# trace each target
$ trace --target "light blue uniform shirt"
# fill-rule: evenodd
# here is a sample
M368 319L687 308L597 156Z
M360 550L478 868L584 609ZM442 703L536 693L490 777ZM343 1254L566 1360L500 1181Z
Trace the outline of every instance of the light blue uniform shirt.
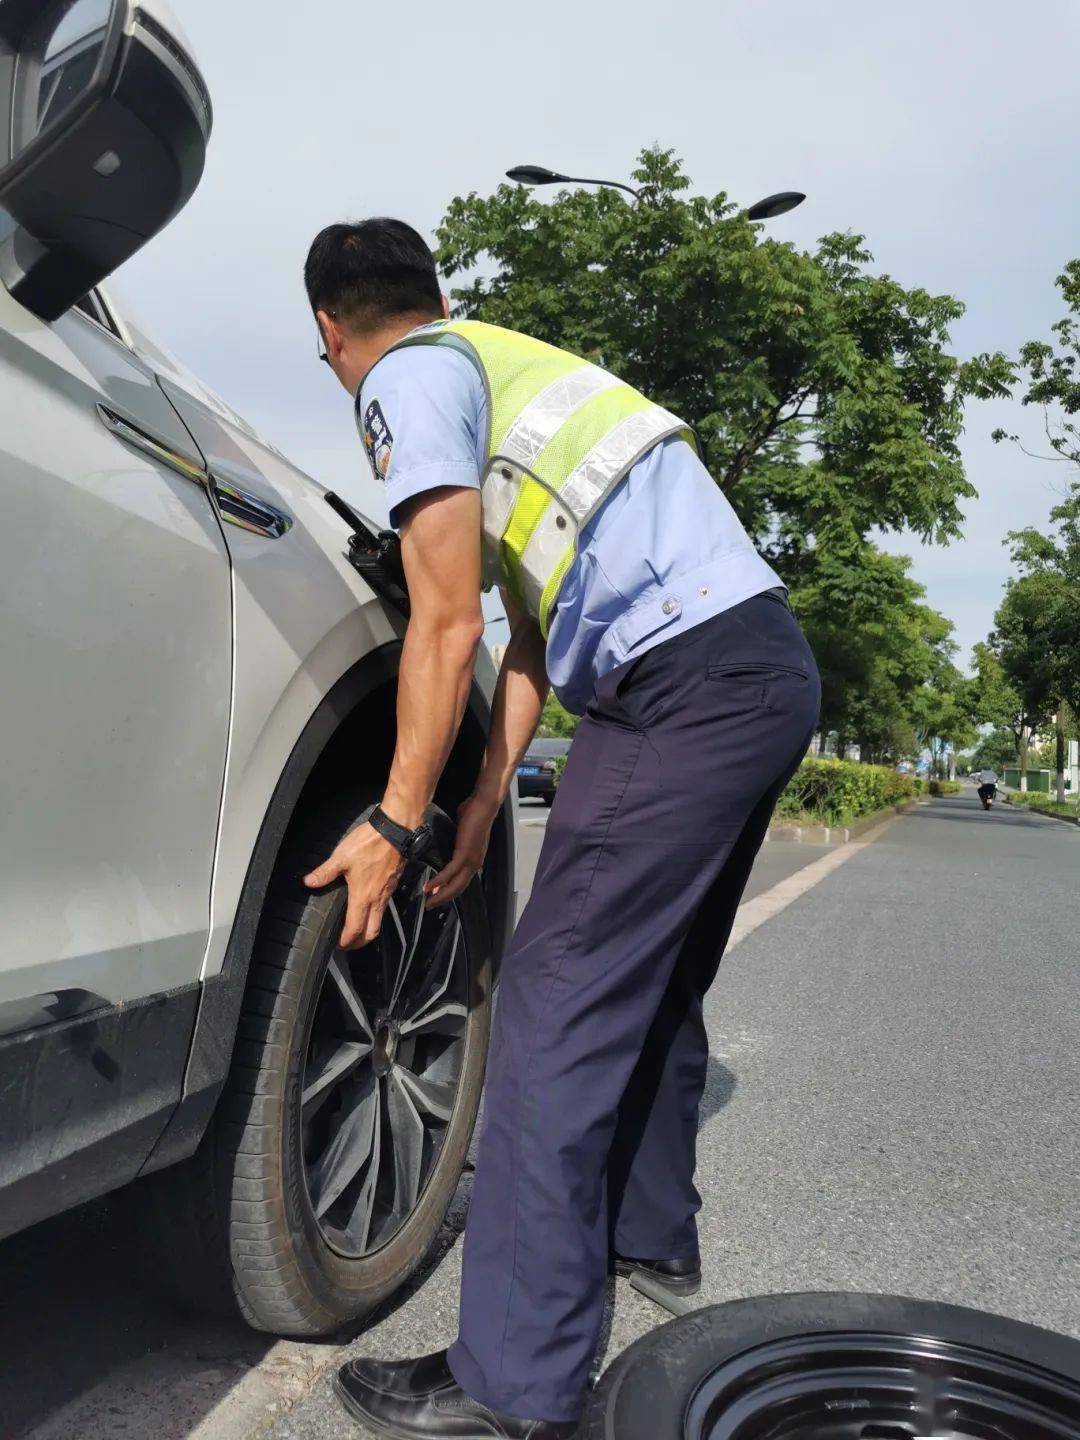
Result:
M548 674L560 702L573 713L582 714L598 679L619 664L737 604L782 583L757 552L727 500L686 441L669 438L638 461L579 536L579 554L564 580L550 621L546 655ZM390 353L369 372L357 397L357 416L376 478L385 484L391 524L397 526L405 501L441 486L478 488L486 462L487 403L484 385L472 362L460 352L440 346L416 346Z

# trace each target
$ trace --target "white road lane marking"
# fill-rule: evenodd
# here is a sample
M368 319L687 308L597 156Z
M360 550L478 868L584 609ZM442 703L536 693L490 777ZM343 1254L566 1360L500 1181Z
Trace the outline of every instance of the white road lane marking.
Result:
M838 846L829 853L805 866L792 875L740 906L727 947L727 953L758 928L811 890L829 875L860 853L877 839L887 827L894 823L898 816L890 815L887 819L867 832L857 840Z

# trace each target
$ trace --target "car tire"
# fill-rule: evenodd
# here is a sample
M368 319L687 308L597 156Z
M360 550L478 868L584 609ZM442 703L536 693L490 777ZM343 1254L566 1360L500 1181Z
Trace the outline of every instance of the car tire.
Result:
M843 1294L770 1295L701 1309L652 1331L615 1360L590 1398L580 1430L581 1440L706 1440L731 1434L794 1436L798 1434L878 1436L906 1440L908 1436L969 1431L956 1414L919 1414L927 1393L947 1412L953 1404L1026 1405L1053 1436L1080 1435L1080 1343L1037 1327L958 1306L885 1295ZM1026 1428L1014 1414L1015 1428L975 1428L973 1434L1043 1436L1043 1428ZM815 1364L822 1377L819 1401L814 1386Z
M555 796L552 794L544 794L542 797L544 805L549 808L553 805Z
M480 1101L489 1038L492 952L479 879L448 909L419 915L416 934L452 909L460 928L450 965L464 965L460 1044L460 1072L452 1102L442 1099L446 1121L435 1146L425 1130L420 1148L431 1166L405 1219L379 1200L396 1229L364 1252L345 1238L329 1234L316 1209L312 1170L306 1161L305 1082L313 1056L313 1027L331 982L330 962L355 964L375 946L345 956L335 948L344 917L346 894L341 883L313 893L298 878L326 859L371 801L359 796L350 803L314 815L287 845L270 883L251 963L229 1078L208 1134L177 1185L177 1169L161 1172L159 1190L171 1193L173 1274L184 1297L199 1308L232 1304L254 1328L281 1335L317 1337L360 1319L405 1282L426 1256L449 1208L463 1171ZM375 1136L390 1136L391 1189L398 1190L395 1120L385 1102L371 1123ZM442 854L452 848L453 827L445 815L433 809L430 815ZM371 1207L384 1182L375 1149ZM421 882L409 866L398 895ZM372 1084L391 1087L396 1066ZM340 1131L351 1117L342 1102ZM333 1204L348 1208L348 1192Z

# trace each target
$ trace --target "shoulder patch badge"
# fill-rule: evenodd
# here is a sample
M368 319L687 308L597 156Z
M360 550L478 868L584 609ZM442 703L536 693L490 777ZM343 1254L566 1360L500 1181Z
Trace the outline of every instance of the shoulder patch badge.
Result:
M385 481L387 477L393 446L393 437L378 399L371 401L364 412L363 427L363 441L376 474Z

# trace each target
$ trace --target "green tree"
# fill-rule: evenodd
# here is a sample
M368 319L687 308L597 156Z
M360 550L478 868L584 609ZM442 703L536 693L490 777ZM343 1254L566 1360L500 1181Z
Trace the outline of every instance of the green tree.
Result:
M1043 412L1044 427L1051 454L1035 456L1074 466L1080 465L1080 430L1074 417L1080 412L1080 258L1069 261L1055 282L1066 303L1067 313L1051 327L1052 339L1027 342L1020 351L1020 367L1026 384L1020 402L1025 406L1038 406ZM1011 441L1029 454L1016 435L997 428L992 435L996 441Z
M931 774L944 778L946 752L955 754L975 741L977 732L971 718L968 685L951 661L940 666L932 681L919 687L912 699L912 711L916 735L921 747L929 749L931 757Z
M1020 700L1014 719L1020 769L1020 789L1027 789L1030 734L1048 726L1060 700L1056 670L1047 635L1047 589L1056 590L1056 585L1047 588L1040 577L1029 575L1010 581L995 617L995 629L990 642L1000 661L1004 677Z
M973 656L975 675L969 683L969 700L972 717L978 725L989 725L998 729L1007 729L1014 735L1014 742L1019 743L1018 727L1023 715L1023 705L1020 695L1007 679L999 656L989 642L980 642L974 647Z
M867 543L852 556L821 555L809 575L793 588L792 600L821 668L823 686L822 733L836 733L840 754L855 740L864 759L885 763L916 754L919 747L913 724L912 699L921 685L931 682L948 664L953 648L950 622L922 602L925 591L908 574L910 560L884 553Z
M1039 746L1035 756L1035 763L1038 767L1056 771L1060 773L1064 770L1065 758L1064 754L1066 742L1077 738L1077 730L1075 714L1069 704L1063 704L1055 716L1055 737ZM1064 777L1062 773L1062 788L1064 788Z
M924 539L947 540L960 535L960 502L974 493L964 474L958 446L966 397L1007 394L1013 372L1000 353L962 362L947 351L949 327L964 312L960 302L870 272L871 257L859 235L829 235L812 254L767 238L723 195L688 196L690 181L670 150L644 151L635 174L643 197L631 205L616 191L567 190L548 204L521 187L501 185L492 196L453 199L438 231L440 267L451 277L482 270L452 292L460 313L526 331L604 364L686 419L694 428L709 468L760 543L791 569L821 535L853 547L875 530L909 527Z
M563 708L553 693L547 696L536 735L546 738L568 738L573 736L579 723L579 717L572 715Z
M1067 707L1075 715L1080 704L1080 481L1076 478L1080 460L1080 293L1080 260L1071 260L1056 281L1066 305L1066 314L1051 327L1051 339L1028 342L1019 352L1025 387L1020 402L1041 409L1049 453L1039 457L1064 466L1070 477L1066 496L1051 513L1050 534L1029 528L1008 536L1021 575L1007 593L1002 619L1009 663L1018 674L1041 674L1047 704L1055 707L1055 765L1059 800L1064 798L1064 749ZM1020 444L1018 437L998 429L993 438Z
M978 725L988 724L997 729L1008 729L1013 738L1013 756L1020 769L1020 788L1026 790L1029 742L1033 731L1046 723L1048 709L1041 681L1033 671L1018 634L1008 646L1002 634L994 632L987 641L976 644L973 653L975 676L969 683L970 714ZM1008 669L1003 657L1008 654Z
M1012 728L996 728L981 737L972 753L967 759L968 770L972 772L987 768L994 770L1000 775L1006 767L1016 764L1017 758L1016 740Z
M698 435L703 459L756 541L794 592L797 613L815 629L831 713L839 714L852 665L864 679L861 696L876 690L890 709L892 689L875 660L884 633L874 607L882 593L904 588L872 541L877 533L908 528L924 540L945 543L960 535L961 503L975 493L964 472L959 450L965 400L1009 393L1013 370L1000 353L962 360L949 351L949 329L964 311L960 302L873 272L871 254L858 234L829 234L810 252L767 238L724 195L690 196L690 181L672 152L656 148L644 152L634 173L642 194L635 205L610 189L565 191L549 202L516 185L453 199L438 230L440 268L454 280L455 313L522 330L603 364L683 417ZM833 724L862 728L873 746L897 745L896 712L872 721L866 704ZM863 618L871 631L864 637L854 631Z
M1067 497L1050 512L1050 534L1029 528L1009 534L1013 560L1022 574L1018 584L1026 584L1031 590L1033 607L1041 607L1036 621L1044 648L1050 689L1076 713L1080 712L1080 482L1074 482Z

